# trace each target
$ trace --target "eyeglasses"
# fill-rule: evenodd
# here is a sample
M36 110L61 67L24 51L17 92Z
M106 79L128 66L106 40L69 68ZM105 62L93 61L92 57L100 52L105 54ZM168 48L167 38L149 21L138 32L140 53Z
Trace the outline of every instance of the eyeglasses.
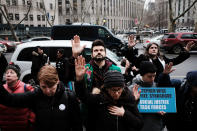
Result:
M123 88L115 88L117 89L113 88L109 88L109 92L110 91L113 93L117 93L115 92L121 93L123 90Z

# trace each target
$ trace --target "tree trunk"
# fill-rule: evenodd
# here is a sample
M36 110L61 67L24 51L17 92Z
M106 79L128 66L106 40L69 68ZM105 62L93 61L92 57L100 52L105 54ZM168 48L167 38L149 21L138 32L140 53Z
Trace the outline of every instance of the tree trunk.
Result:
M197 20L195 23L195 28L194 32L197 33Z

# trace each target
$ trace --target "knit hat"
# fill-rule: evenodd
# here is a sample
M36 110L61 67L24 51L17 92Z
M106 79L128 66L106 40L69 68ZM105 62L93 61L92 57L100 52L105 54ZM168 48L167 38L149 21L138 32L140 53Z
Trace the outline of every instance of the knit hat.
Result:
M152 63L148 61L142 61L140 64L140 66L139 71L141 76L145 75L147 73L155 73L157 70L156 66Z
M187 81L190 86L197 86L197 71L190 71L192 72L188 72L186 76Z
M14 64L12 61L11 63L8 63L10 64L6 67L6 71L9 69L11 69L15 71L17 75L18 78L20 78L20 72L21 70L19 66Z
M104 76L104 86L105 88L118 87L124 87L125 84L124 77L121 72L114 70L113 71L111 70L109 71L107 71Z

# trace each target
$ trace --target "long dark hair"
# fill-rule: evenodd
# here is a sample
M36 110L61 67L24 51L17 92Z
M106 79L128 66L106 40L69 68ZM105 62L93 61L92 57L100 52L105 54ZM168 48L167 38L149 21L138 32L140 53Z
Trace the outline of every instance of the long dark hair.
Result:
M154 43L149 43L146 48L145 51L144 55L149 58L151 57L149 53L149 50L152 45L156 45L158 49L157 58L158 56L161 60L163 58L162 54L161 54L159 45L158 44L153 42Z

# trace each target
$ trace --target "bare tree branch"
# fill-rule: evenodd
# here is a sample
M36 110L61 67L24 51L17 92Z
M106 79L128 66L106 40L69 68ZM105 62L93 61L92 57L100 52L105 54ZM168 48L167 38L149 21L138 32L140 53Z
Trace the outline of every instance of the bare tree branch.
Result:
M195 0L185 11L174 19L174 21L175 21L181 17L184 16L185 13L187 12L194 6L197 1L197 0Z
M27 12L24 17L19 23L14 26L14 29L25 20L26 17L28 17L28 15L31 9L32 5L32 1L30 0L30 4Z
M3 6L4 10L3 10L1 6L0 9L9 26L12 34L15 40L15 41L19 41L18 37L17 37L13 27L9 20L8 15L9 17L8 12L6 5L2 4L4 5L0 5Z

